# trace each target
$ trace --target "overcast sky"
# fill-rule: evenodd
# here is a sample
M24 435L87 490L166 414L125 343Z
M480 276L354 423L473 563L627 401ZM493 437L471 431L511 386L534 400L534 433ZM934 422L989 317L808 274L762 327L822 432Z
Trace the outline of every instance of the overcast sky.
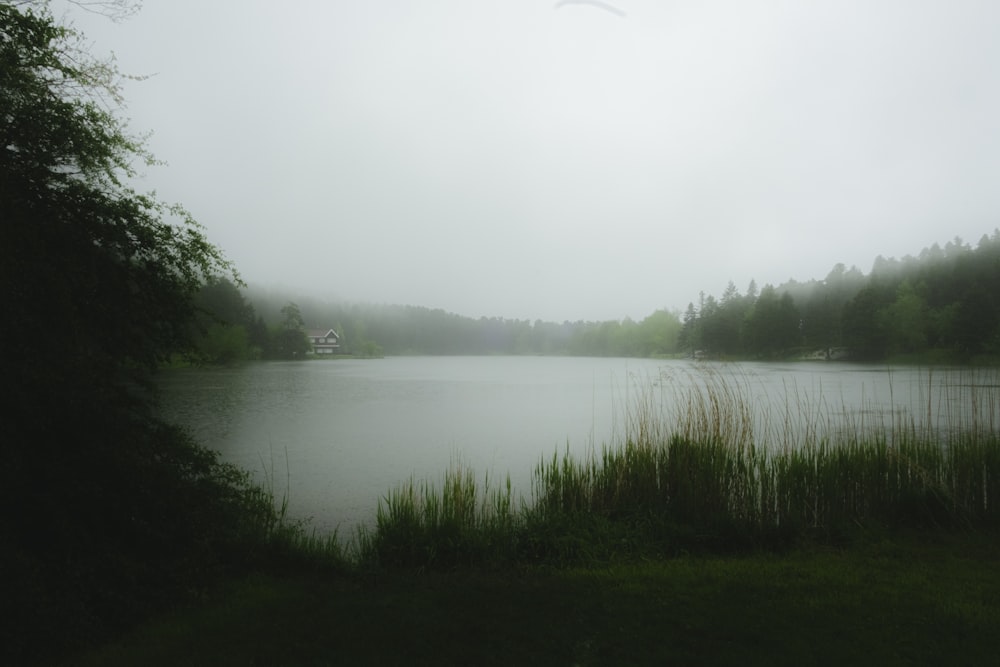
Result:
M421 305L469 315L554 320L642 318L659 308L682 309L703 290L718 297L731 279L743 292L752 277L760 285L824 277L837 261L869 271L877 254L900 257L959 236L971 244L1000 225L1000 3L993 0L608 0L607 5L545 0L211 0L145 0L141 13L119 24L73 12L97 54L114 51L123 72L155 75L126 88L133 131L153 130L150 147L168 166L149 169L139 186L188 208L251 284L286 286L338 300Z

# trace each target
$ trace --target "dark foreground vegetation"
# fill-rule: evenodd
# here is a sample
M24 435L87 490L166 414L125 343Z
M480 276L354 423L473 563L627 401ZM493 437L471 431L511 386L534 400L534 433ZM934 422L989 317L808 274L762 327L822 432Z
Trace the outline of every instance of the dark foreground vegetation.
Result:
M992 664L1000 645L1000 570L995 563L996 537L950 533L865 541L847 549L809 548L782 555L691 556L610 566L505 572L463 570L446 573L385 573L376 580L300 573L255 576L212 592L200 605L171 612L74 663L82 665L596 665L903 665Z
M949 434L900 425L827 442L822 436L775 444L746 427L747 401L711 383L670 420L654 420L640 408L625 441L582 461L556 457L539 465L534 495L523 502L504 484L479 483L472 471L456 468L439 485L410 483L388 493L375 527L340 540L288 523L273 496L174 427L154 419L150 374L179 355L199 355L214 334L199 301L211 285L239 286L239 278L184 211L129 187L134 161L152 160L114 113L121 100L114 64L89 57L80 36L55 22L45 1L0 3L0 290L4 300L0 492L0 664L190 664L471 663L602 664L622 662L842 662L986 662L995 655L1000 585L992 553L997 541L998 451L995 401ZM301 344L301 320L290 307L275 338ZM129 11L127 2L100 5Z
M381 503L376 524L345 541L312 538L292 528L270 538L271 551L285 556L243 577L220 580L198 603L178 608L79 658L82 664L393 664L878 664L971 664L992 660L1000 646L1000 573L995 556L1000 539L1000 448L993 395L982 402L994 411L947 436L903 421L870 430L857 426L832 440L818 434L796 442L760 442L743 396L717 379L707 379L667 421L656 421L641 403L631 416L626 442L584 460L558 455L538 465L531 499L513 498L508 484L478 483L473 471L456 466L437 483L410 481L389 492Z
M153 419L149 375L176 352L190 349L195 296L205 282L224 275L236 280L229 265L184 211L128 186L135 164L153 160L115 114L122 99L114 64L89 57L83 37L55 22L47 2L0 2L0 290L5 302L0 332L2 416L0 482L0 665L50 664L65 651L110 637L152 611L194 596L210 582L267 561L269 540L282 531L270 497L249 483L245 473L225 464L175 428ZM125 3L110 2L101 7L129 10Z

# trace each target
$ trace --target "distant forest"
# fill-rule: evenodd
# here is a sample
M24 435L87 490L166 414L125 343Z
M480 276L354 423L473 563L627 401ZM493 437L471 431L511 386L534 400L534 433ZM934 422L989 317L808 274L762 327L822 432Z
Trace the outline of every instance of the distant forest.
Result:
M230 361L241 358L282 358L296 355L287 332L301 327L334 329L340 334L345 353L454 355L515 354L648 357L657 355L731 359L775 359L805 356L870 360L901 359L966 362L1000 357L1000 229L971 246L957 238L942 247L937 244L902 260L877 257L869 274L837 263L825 278L758 287L753 280L742 294L731 281L719 297L703 293L682 312L656 311L643 320L552 322L485 317L477 319L417 306L330 303L257 288L243 292L223 280L206 286L202 294L201 346L197 355L204 361Z

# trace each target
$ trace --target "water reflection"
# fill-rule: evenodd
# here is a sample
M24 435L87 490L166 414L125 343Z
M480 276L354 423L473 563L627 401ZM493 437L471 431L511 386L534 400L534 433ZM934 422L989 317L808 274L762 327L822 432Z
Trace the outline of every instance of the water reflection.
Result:
M692 416L692 405L708 406L704 419L727 421L757 443L780 447L795 446L805 438L848 438L877 429L891 435L905 428L950 430L973 427L994 432L1000 425L1000 385L995 371L898 369L842 364L723 364L614 359L526 357L405 357L388 359L258 363L230 369L196 369L166 372L161 379L164 417L188 426L201 442L220 451L225 459L273 480L277 493L289 492L291 512L324 533L339 526L342 534L373 520L378 498L407 477L436 479L457 459L496 480L509 473L516 490L529 495L531 473L540 458L567 449L577 454L636 435L642 427L677 428L679 420Z

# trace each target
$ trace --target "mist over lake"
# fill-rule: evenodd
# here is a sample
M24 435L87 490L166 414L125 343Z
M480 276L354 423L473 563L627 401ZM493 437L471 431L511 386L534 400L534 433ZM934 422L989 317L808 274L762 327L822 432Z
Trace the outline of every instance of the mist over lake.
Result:
M346 537L357 525L373 522L379 498L407 478L437 482L449 465L460 462L499 485L508 473L517 492L530 498L532 470L541 458L566 451L581 455L628 437L631 413L643 408L666 417L676 414L678 397L705 385L734 392L753 409L760 442L783 447L789 433L867 429L916 424L944 429L973 423L992 430L1000 426L997 374L983 371L903 368L834 363L732 364L636 359L557 357L396 357L387 359L252 363L233 367L173 370L160 374L163 416L190 429L201 443L271 484L279 497L288 491L291 517L310 519L310 526L322 534L337 529Z

